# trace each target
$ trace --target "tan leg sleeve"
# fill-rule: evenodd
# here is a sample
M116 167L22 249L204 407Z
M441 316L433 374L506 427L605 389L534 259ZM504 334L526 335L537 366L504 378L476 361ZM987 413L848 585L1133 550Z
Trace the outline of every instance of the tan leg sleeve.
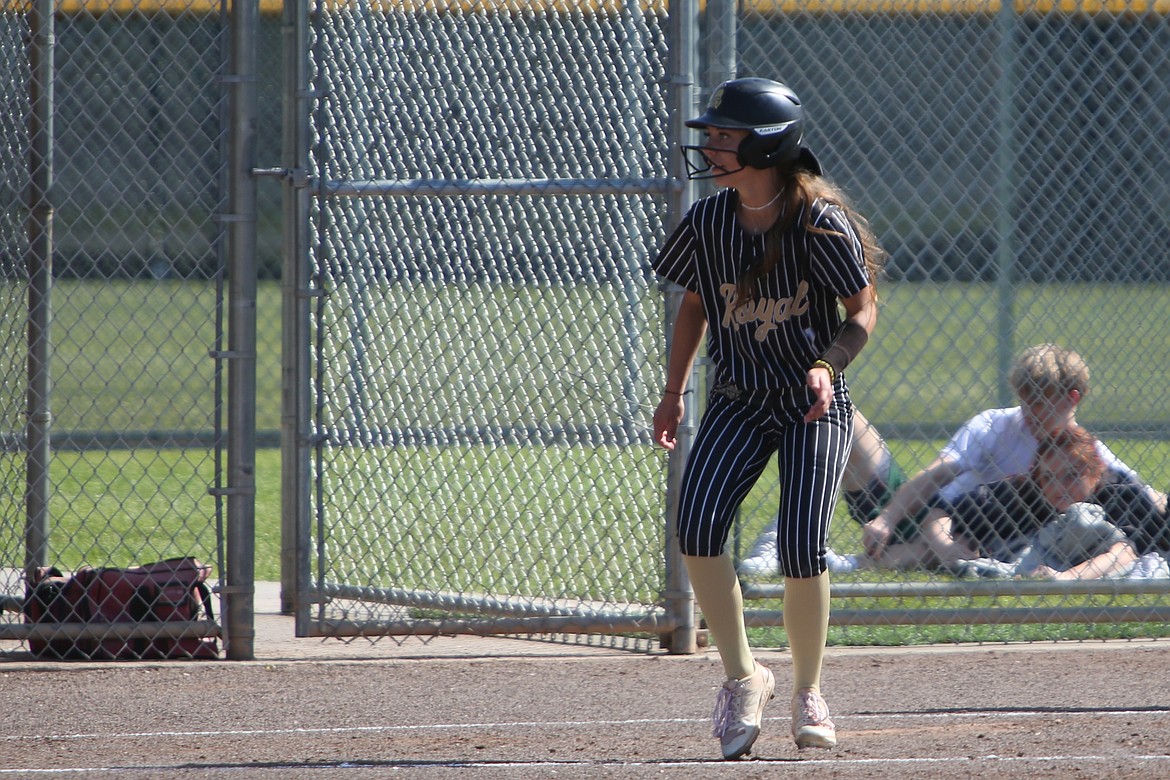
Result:
M728 679L741 679L755 672L755 662L750 649L743 616L743 600L731 555L725 554L717 557L683 556L690 580L699 606L718 651Z
M810 688L819 691L821 671L827 637L830 606L830 583L828 571L815 578L786 578L783 605L785 627L789 640L793 671L793 691L798 691L804 688Z

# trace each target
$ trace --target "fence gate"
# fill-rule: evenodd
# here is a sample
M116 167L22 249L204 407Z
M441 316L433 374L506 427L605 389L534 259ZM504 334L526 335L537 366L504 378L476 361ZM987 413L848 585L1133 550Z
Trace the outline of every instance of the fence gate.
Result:
M663 626L665 456L652 447L647 429L662 379L663 302L647 271L647 258L664 235L664 202L668 192L665 13L636 4L423 4L361 1L320 5L288 22L308 58L287 57L285 69L298 101L286 120L286 215L286 312L286 374L300 377L286 399L286 536L285 563L295 563L297 635L432 635L440 633L648 634Z

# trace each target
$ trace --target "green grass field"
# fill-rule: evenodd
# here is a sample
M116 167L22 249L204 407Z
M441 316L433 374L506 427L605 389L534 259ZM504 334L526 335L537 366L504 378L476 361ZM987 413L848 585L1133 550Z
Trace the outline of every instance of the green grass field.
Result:
M420 548L459 589L503 592L534 582L555 594L627 589L630 598L654 599L660 565L661 494L642 495L660 480L664 454L643 445L620 448L558 447L548 451L481 447L418 447L342 464L346 449L334 449L326 470L336 502L327 512L327 524L372 508L370 523L329 538L356 573L359 554L383 555L392 569L421 577ZM880 330L850 373L856 402L876 424L900 431L891 447L909 472L927 463L942 442L938 435L995 401L1000 383L996 334L1010 312L1013 348L1051 339L1082 351L1093 369L1093 389L1081 408L1080 420L1094 430L1138 432L1105 437L1113 450L1159 488L1170 488L1170 418L1164 401L1170 363L1170 330L1164 323L1170 291L1166 286L1021 286L1006 300L990 285L884 285ZM54 431L209 431L214 411L215 290L212 286L172 282L58 283L54 289ZM387 338L399 339L384 355L386 370L414 369L436 388L448 377L482 376L500 356L476 351L476 327L500 330L537 388L514 386L497 406L520 418L532 405L516 387L539 397L542 381L555 389L566 408L598 414L596 390L622 362L584 361L618 324L612 289L589 287L486 292L471 286L458 291L459 312L449 305L386 314ZM214 479L214 458L204 450L56 451L52 464L51 541L54 564L122 564L184 552L216 558L216 503L206 492ZM280 420L280 287L271 282L260 286L257 419L260 430L276 431ZM279 579L280 521L280 452L268 448L257 453L256 570L261 579ZM641 306L646 397L638 412L646 426L661 372L661 307L651 289ZM12 566L23 560L23 471L17 463L8 476L8 522L0 526L0 540ZM556 556L494 560L468 541L517 549L534 539ZM429 396L426 418L439 423L468 397ZM857 549L856 527L844 519L835 524L832 545L841 550ZM469 340L444 351L420 343L454 320L458 326L446 338ZM766 521L769 510L745 503L745 537ZM559 365L565 373L544 378L541 365ZM569 359L557 356L567 342L579 351ZM837 640L859 643L854 631L838 632ZM932 637L955 636L958 629L938 628ZM360 473L354 484L338 488L345 475ZM1045 637L1066 629L1040 626ZM775 642L775 632L762 632L761 641Z
M1081 421L1092 427L1150 425L1163 438L1170 438L1164 390L1170 380L1170 333L1164 313L1170 309L1170 285L1020 285L1006 301L994 286L979 284L884 284L878 332L850 372L856 402L878 425L951 427L996 400L1001 383L997 357L1036 342L1056 341L1081 351L1093 370L1093 389L1081 407ZM58 281L54 287L54 418L56 431L202 430L210 427L213 404L208 395L216 377L208 352L216 341L215 288L209 283L127 281L93 282ZM621 314L612 288L583 286L576 288L528 288L491 292L460 287L411 311L392 312L386 315L436 325L455 317L465 324L519 333L524 319L534 314L549 318L542 337L527 344L533 367L558 348L556 318L573 319L563 332L592 329ZM276 431L280 417L280 286L268 281L258 288L257 422L260 430ZM421 352L410 344L395 344L393 359L431 370L437 377L455 373L460 361L477 360L474 331L439 352ZM641 306L647 332L643 343L648 367L661 365L661 307L655 289L649 289ZM10 377L23 371L20 323L12 323L4 351ZM491 304L498 321L483 318L479 304L495 296L524 305ZM601 382L597 366L573 364L575 377ZM1007 315L1012 343L1001 348L997 336Z
M1010 313L1012 340L1008 352L1042 341L1057 341L1081 351L1092 368L1094 386L1080 413L1089 425L1153 424L1165 435L1169 422L1163 396L1170 372L1170 332L1163 315L1170 307L1170 285L1110 285L1020 286L1006 302L992 285L884 284L880 322L872 342L850 372L856 400L879 425L956 424L995 399L1001 381L997 369L1001 320ZM210 283L113 281L104 283L61 281L53 286L54 414L56 431L198 430L209 427L213 401L206 396L216 377L208 353L216 339L215 288ZM530 314L572 318L577 329L614 316L611 287L500 290L506 299L537 301L537 306L492 307L504 320L496 323L478 318L476 298L491 300L482 290L458 288L449 305L392 313L400 317L461 316L465 322L511 332ZM258 428L275 431L279 425L280 373L280 287L271 281L258 290ZM435 361L438 374L472 354L473 336L439 354L420 353L408 344L396 345L395 357L403 361ZM650 364L660 363L660 305L652 288L641 305L648 331L643 346ZM23 371L20 323L12 323L3 350L10 377ZM555 351L558 343L550 337L532 344L535 366L542 350ZM586 379L590 365L574 367Z

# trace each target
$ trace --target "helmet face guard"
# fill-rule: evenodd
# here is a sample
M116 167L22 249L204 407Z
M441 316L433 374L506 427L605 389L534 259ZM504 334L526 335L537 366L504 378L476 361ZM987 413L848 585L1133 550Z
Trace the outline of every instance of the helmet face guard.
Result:
M727 170L717 173L713 172L715 166L707 155L708 147L695 145L681 145L680 149L683 155L688 180L701 180L717 178L739 172L747 167L740 163L740 167L733 170Z
M710 149L706 146L692 145L680 145L680 149L683 155L688 180L702 180L713 179L739 172L749 166L743 164L742 158L737 157L740 163L740 167L733 170L725 170L719 173L712 172L714 167L706 152ZM794 162L794 168L819 176L824 176L823 168L819 160L809 148L802 146Z
M800 100L790 88L778 82L760 78L745 78L724 82L714 91L704 114L685 122L688 127L700 129L711 127L746 130L747 134L735 152L740 168L712 174L713 166L704 146L684 145L680 147L686 164L688 180L716 178L748 168L764 169L792 163L815 174L821 174L820 166L812 152L802 145L805 116Z

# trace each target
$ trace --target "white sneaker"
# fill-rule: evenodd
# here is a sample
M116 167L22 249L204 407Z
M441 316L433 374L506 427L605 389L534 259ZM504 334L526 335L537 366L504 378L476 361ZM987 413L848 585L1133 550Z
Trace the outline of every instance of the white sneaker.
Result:
M857 571L860 567L859 556L856 554L838 554L830 548L826 548L825 556L827 569L833 573L848 573Z
M779 576L780 572L777 529L775 525L770 525L760 534L755 543L750 554L738 565L738 571L741 575L749 577L758 577Z
M835 747L837 743L835 725L830 719L827 705L820 693L810 689L803 689L794 696L792 703L792 731L797 747L802 749L810 747L825 748Z
M970 578L1001 579L1008 579L1014 577L1017 573L1017 565L985 557L970 559L959 559L953 568L957 576Z
M720 738L723 756L729 760L737 759L750 752L753 745L759 735L763 711L767 701L773 698L775 682L773 673L766 667L757 663L755 672L746 678L726 681L718 693L713 719L714 723L713 735Z

